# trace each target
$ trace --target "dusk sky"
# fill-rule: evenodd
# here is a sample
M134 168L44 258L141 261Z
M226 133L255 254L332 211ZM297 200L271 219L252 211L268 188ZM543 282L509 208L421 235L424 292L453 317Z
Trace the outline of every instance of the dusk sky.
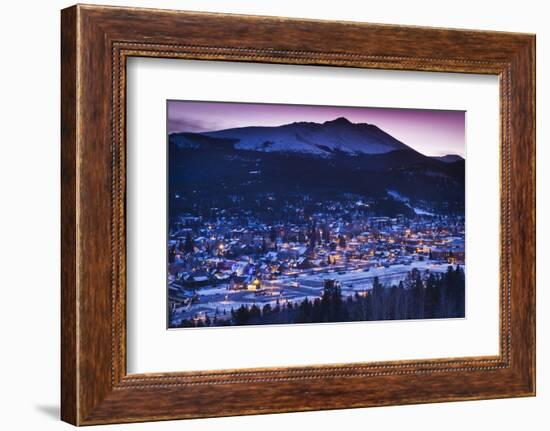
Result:
M298 105L242 103L168 101L168 133L179 132L202 132L249 126L274 126L303 121L322 123L340 117L346 117L350 122L374 124L397 139L425 155L432 156L440 156L448 154L458 154L465 158L465 111L402 109Z

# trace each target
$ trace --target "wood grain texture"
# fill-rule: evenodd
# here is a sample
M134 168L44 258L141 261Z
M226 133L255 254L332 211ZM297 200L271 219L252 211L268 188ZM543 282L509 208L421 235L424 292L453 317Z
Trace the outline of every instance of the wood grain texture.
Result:
M61 36L61 196L61 253L62 257L61 276L62 289L61 294L61 311L62 315L61 328L61 417L66 421L73 423L77 422L78 399L77 390L77 318L76 279L76 214L77 210L76 201L76 86L77 43L76 8L71 8L62 15Z
M62 11L62 419L76 425L358 407L535 395L535 198L534 87L535 39L533 35L320 21L93 6L76 6ZM495 357L445 358L428 360L301 367L126 375L125 312L126 283L125 250L126 59L131 56L372 68L494 74L500 76L501 132L501 303L500 354Z

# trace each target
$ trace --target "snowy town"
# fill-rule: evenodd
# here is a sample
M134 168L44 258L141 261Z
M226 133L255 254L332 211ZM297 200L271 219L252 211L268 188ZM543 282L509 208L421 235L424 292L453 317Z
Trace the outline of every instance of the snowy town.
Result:
M412 288L416 277L422 290L449 271L462 271L461 287L464 288L463 272L465 256L465 236L464 217L434 214L414 207L406 214L397 214L393 217L381 216L370 210L376 203L353 195L346 195L337 200L326 200L312 206L308 195L284 203L284 216L266 217L270 207L280 205L280 196L268 193L258 198L265 211L261 217L245 205L239 206L239 196L230 197L233 204L230 208L212 208L208 210L182 213L171 220L168 237L168 327L226 326L238 324L239 313L257 313L258 319L248 320L248 324L263 323L261 316L283 309L292 321L278 320L264 323L297 323L297 313L289 313L295 306L303 308L327 298L327 289L337 288L339 297L347 299L350 305L369 296L377 286L399 287L404 291ZM397 196L390 192L387 199L394 200ZM409 313L411 318L422 317Z

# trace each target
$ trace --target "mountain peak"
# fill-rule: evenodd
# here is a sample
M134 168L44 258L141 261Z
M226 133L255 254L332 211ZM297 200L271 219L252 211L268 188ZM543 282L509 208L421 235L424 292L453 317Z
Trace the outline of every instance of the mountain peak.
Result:
M323 124L334 124L347 125L352 124L347 118L343 117L338 117L337 119L325 121Z

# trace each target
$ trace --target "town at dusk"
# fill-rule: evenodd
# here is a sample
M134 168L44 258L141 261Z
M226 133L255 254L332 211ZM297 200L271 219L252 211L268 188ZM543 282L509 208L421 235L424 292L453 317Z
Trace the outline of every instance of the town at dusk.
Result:
M167 238L168 328L179 328L446 318L465 318L465 179L464 112L253 104L168 101L168 233Z

